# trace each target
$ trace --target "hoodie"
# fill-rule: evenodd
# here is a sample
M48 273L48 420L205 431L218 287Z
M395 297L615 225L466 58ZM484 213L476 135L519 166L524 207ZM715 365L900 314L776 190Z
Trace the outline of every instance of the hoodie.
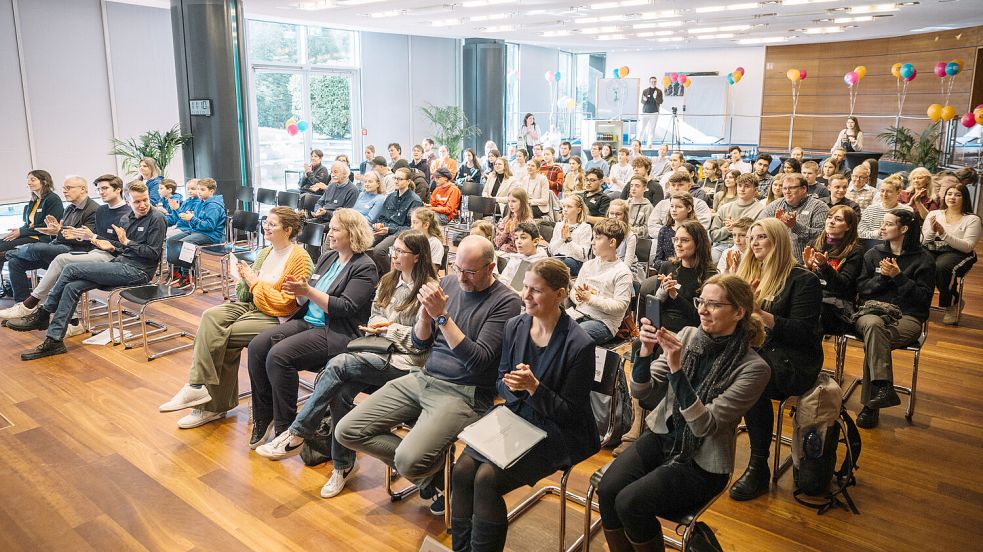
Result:
M224 242L227 216L222 196L217 195L204 200L199 199L193 210L193 217L187 222L191 232L203 234L213 243L220 243Z

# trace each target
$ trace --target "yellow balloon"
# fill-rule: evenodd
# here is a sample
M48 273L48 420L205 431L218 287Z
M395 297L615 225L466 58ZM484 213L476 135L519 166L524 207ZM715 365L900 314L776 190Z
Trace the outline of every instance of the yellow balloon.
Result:
M688 78L684 81L683 86L688 88L692 83L690 79Z
M933 122L937 122L941 119L942 107L940 104L933 104L928 107L927 115Z
M568 98L565 103L565 107L569 110L573 110L574 109L576 105L576 101L572 98Z
M786 74L787 78L791 81L795 82L800 80L801 75L799 70L794 68L788 70Z
M959 59L954 60L952 61L957 64L960 72L963 70L964 64L963 60Z
M944 121L949 121L955 118L957 114L955 109L952 105L947 105L941 109L941 119Z
M662 81L664 89L665 88L667 88L671 86L672 82L669 76L664 76Z
M743 73L737 72L733 73L732 74L732 79L733 79L735 83L737 83L741 81L743 77Z
M901 68L903 64L901 63L895 63L891 68L891 74L897 78L901 78L900 69Z
M867 68L864 66L858 66L854 68L854 71L857 75L859 79L861 79L865 77L867 73Z
M983 125L983 111L977 111L979 112L974 113L975 120L977 124L982 125Z

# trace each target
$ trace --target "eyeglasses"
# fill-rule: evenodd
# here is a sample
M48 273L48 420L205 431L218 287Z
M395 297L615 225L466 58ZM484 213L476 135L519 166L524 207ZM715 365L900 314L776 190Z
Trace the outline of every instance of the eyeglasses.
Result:
M685 237L678 237L678 236L672 238L672 242L675 244L687 244L692 242L693 240L691 238Z
M411 252L394 246L389 248L389 257L393 257L398 255L411 254Z
M471 278L475 277L481 270L467 270L462 268L457 264L455 262L454 267L455 272Z
M725 306L733 306L732 303L705 300L699 297L693 297L693 304L698 311L701 307L705 307L709 312L714 312L721 308Z
M757 235L749 235L747 238L749 242L767 241L769 237L765 234L759 234Z
M268 220L264 221L263 220L262 227L267 228L271 229L279 227L280 225L276 223L271 222Z
M783 186L782 189L783 192L789 191L793 191L802 187L799 185L796 185L792 186Z

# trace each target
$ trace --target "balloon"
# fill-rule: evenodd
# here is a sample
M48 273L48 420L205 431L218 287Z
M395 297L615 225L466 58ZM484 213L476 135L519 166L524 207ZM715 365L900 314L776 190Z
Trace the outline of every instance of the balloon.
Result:
M800 71L799 69L800 76L800 80L805 80L807 76L807 72L805 69L801 69Z
M576 106L576 101L572 98L567 98L565 105L567 109L572 111Z
M293 136L299 133L298 125L294 124L292 124L286 128L287 131L290 136Z
M941 78L946 76L946 63L939 61L934 67L934 73L936 76Z
M297 127L300 132L306 132L310 127L310 126L309 122L305 121L302 120L297 123Z
M917 71L916 69L912 69L911 73L909 78L905 79L909 82L915 79L917 75Z
M678 78L678 73L674 72L671 72L669 76L672 82L676 82Z
M968 128L972 128L976 124L976 120L974 114L970 112L966 112L962 117L960 122L964 127Z
M680 84L683 84L687 78L687 76L682 73L678 73L676 82Z
M934 122L938 122L941 118L942 106L939 104L933 104L928 107L927 114L930 119Z
M946 75L950 76L954 76L959 73L960 69L959 65L954 62L950 62L946 64L945 71Z
M800 71L796 69L788 69L786 73L786 77L791 81L795 82L801 79Z
M956 59L951 62L951 63L955 63L958 67L961 72L964 67L964 62L960 59Z
M908 81L913 80L916 73L916 71L913 65L909 63L904 63L899 69L900 77Z
M620 72L619 68L615 68L614 70L613 68L613 76L616 78L620 78L620 76L619 72Z
M561 109L565 107L567 98L566 96L559 98L556 103L557 107Z
M727 82L731 85L735 84L735 74L733 73L729 73L726 78Z
M688 88L692 83L690 79L688 78L687 77L683 83L682 82L683 86Z
M550 71L546 71L548 72L545 72L544 77L547 82L552 82L554 79L554 72Z
M288 128L292 125L296 125L297 124L297 120L295 118L291 117L284 124L284 129Z
M891 68L891 73L894 77L899 78L901 78L902 74L901 76L900 70L903 64L901 63L895 63Z
M745 70L743 67L739 67L733 72L738 73L740 73L742 76L745 72Z
M561 73L558 71L556 71L554 77L555 81L559 82L561 79Z
M734 82L736 83L741 81L743 77L744 73L734 73Z
M956 114L956 111L954 107L950 105L946 105L946 106L942 108L941 115L942 120L947 122L955 118Z
M858 79L861 79L865 77L867 73L867 68L864 66L857 66L853 71L858 77Z
M662 81L663 85L663 88L668 88L671 86L672 82L670 76L666 75L667 76L664 76Z
M620 73L623 77L628 75L629 73L629 67L625 66L621 66L623 67L620 67Z
M975 120L977 124L983 125L983 112L975 112L974 114Z
M855 72L852 71L845 74L843 78L844 82L850 87L854 86L859 80L859 75Z

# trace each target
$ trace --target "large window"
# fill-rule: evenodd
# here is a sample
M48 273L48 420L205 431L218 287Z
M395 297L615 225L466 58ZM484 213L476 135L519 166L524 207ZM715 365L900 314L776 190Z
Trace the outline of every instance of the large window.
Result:
M506 144L515 142L522 124L521 119L523 114L519 112L520 78L519 70L520 64L519 54L520 50L519 45L514 43L506 43L506 65L507 69L506 82L506 131L504 140Z
M296 187L301 171L311 149L322 149L327 163L342 153L352 160L356 151L361 149L355 140L353 128L357 128L357 34L350 31L250 20L247 39L251 69L251 94L253 123L254 173L259 181L253 185L267 188L282 189ZM292 135L286 125L292 119L298 123L298 130Z

